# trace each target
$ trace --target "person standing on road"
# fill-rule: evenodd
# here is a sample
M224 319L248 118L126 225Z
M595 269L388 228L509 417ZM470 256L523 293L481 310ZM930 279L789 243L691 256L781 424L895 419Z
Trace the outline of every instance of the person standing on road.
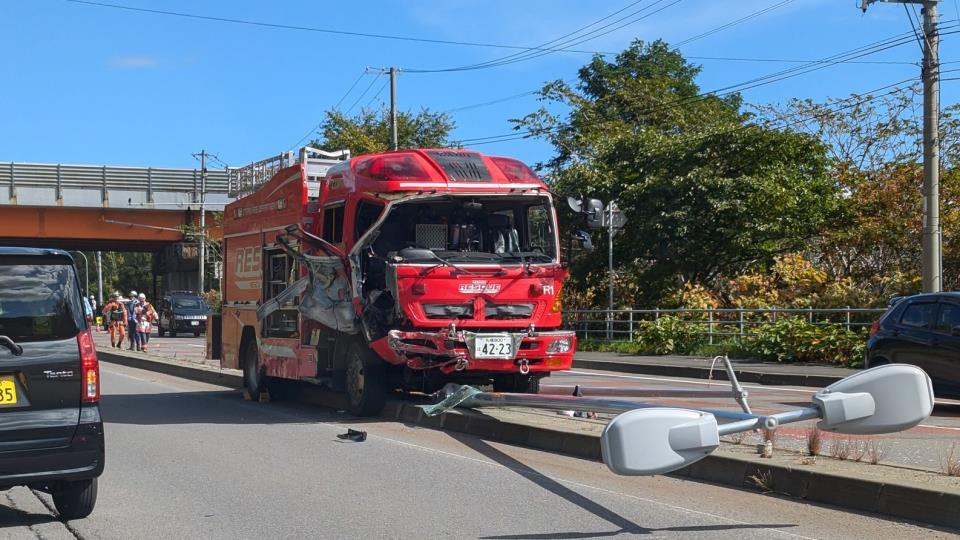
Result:
M136 291L131 290L129 296L129 301L127 305L128 338L129 340L129 351L140 351L140 335L138 327L137 311L139 307L139 300Z
M121 348L124 340L124 332L128 323L127 318L126 309L120 299L120 294L115 292L111 296L111 301L104 305L102 312L108 325L111 341L111 347L117 348Z
M152 324L156 316L155 308L148 302L144 293L138 294L139 306L139 314L138 327L140 334L140 351L146 352L147 347L152 329Z

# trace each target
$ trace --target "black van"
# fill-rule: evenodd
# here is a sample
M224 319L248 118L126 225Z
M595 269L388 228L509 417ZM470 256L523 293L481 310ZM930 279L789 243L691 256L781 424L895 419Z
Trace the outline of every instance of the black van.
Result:
M960 293L954 292L920 294L892 299L888 310L872 327L867 345L866 368L888 363L903 363L917 365L926 371L931 378L936 394L942 396L960 397Z
M208 315L210 310L203 298L199 294L188 291L173 291L165 295L157 308L159 313L158 330L158 335L162 337L168 332L173 338L179 333L191 333L197 338L206 328Z
M100 384L98 361L91 334L85 319L84 307L73 259L68 253L59 250L0 247L0 491L20 484L50 493L61 516L66 519L78 519L91 514L97 498L97 478L103 472L105 452L103 427L99 408Z

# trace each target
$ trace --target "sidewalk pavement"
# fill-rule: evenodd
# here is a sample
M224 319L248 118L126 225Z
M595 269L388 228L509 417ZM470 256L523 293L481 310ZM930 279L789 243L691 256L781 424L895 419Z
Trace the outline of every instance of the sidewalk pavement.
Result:
M718 362L711 373L712 357L701 357L670 355L660 356L643 356L615 353L581 351L575 354L574 368L652 375L708 379L723 380L727 379L723 366ZM796 363L788 364L747 359L730 359L740 382L774 385L820 387L826 386L860 370L824 364Z

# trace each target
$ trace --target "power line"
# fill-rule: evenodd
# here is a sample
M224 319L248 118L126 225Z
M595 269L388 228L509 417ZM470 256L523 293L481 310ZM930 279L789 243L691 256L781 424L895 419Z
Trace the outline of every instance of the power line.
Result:
M712 98L723 97L734 93L783 80L835 65L841 61L847 59L857 58L885 50L909 42L913 34L908 32L874 42L796 67L776 72L739 83L689 97L677 99L657 107L638 112L638 114L646 114L667 108L675 108L691 102ZM458 142L473 144L475 140L480 144L523 138L535 134L533 130L527 130L471 139L464 139ZM953 23L945 28L953 28L958 25ZM610 121L602 121L596 123L607 123ZM944 34L957 33L953 31Z
M903 3L902 5L909 21L919 47L922 53L924 49L923 42L914 21L914 16L911 12L906 3Z
M742 23L752 20L778 8L791 3L796 0L784 0L780 2L749 14L745 16L712 29L677 42L673 46L678 48L684 45L722 31Z
M374 96L369 100L365 106L368 109L372 103L380 96L389 83L389 79L386 79Z
M70 3L143 13L193 19L277 29L291 30L366 38L445 45L464 46L528 51L537 50L549 52L562 52L588 54L614 54L610 52L569 49L541 48L495 43L437 39L398 35L372 33L355 31L267 22L218 16L212 16L173 11L129 6L117 4L87 0L63 0Z
M367 72L363 70L354 82L335 104L332 110L338 110L340 105L353 90ZM288 148L288 150L292 150L302 143L321 127L322 121L312 128L295 143Z
M370 90L379 78L383 75L382 71L377 73L377 74L363 92L345 113L345 114L349 114Z
M606 29L636 15L654 7L667 0L655 0L653 3L607 24L576 37L568 39L558 44L558 48L548 49L541 47L533 47L526 53L518 53L476 64L445 68L427 69L404 69L404 71L415 73L438 73L475 70L503 66L536 58L554 52L565 50L585 42L596 39L654 15L680 2L682 0L674 0L665 6L637 17L611 29ZM586 28L593 26L596 22L571 33L575 34Z

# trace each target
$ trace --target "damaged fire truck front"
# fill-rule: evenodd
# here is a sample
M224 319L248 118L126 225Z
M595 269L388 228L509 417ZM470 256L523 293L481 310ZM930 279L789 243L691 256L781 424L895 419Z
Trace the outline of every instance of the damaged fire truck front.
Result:
M345 390L354 414L376 414L382 408L386 392L396 388L432 392L449 382L493 385L495 390L536 393L542 376L571 367L576 343L575 333L561 330L561 287L568 273L559 260L559 237L553 199L545 184L521 161L460 150L409 150L349 158L346 152L332 154L305 147L297 155L283 154L234 171L230 185L238 200L227 207L224 217L225 268L222 339L222 366L243 369L246 388L255 396L280 379L303 380Z

